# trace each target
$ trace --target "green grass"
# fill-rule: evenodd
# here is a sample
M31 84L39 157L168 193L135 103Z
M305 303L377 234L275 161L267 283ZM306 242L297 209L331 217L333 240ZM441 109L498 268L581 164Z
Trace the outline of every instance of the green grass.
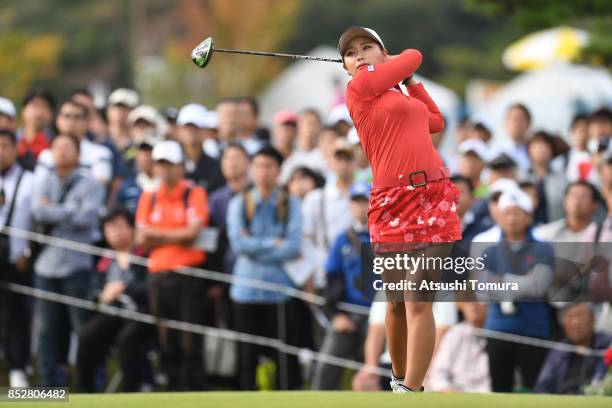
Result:
M581 408L612 407L612 397L559 396L524 394L465 394L443 393L405 394L393 394L389 392L364 393L350 392L318 392L305 391L301 392L218 392L196 393L158 393L71 395L69 407L98 407L111 408L116 407L169 408L206 407L219 408L230 407L267 408L320 408L324 407L347 408L422 407L493 408L525 408L529 407L546 408ZM1 406L14 406L18 408L29 406L36 407L60 407L66 405L55 403L28 403L9 404L5 403Z

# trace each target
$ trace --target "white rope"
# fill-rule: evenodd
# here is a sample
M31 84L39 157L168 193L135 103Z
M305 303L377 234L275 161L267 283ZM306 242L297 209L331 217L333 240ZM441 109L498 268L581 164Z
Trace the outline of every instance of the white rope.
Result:
M606 350L598 350L580 346L570 345L572 344L558 342L525 336L475 327L471 328L473 334L482 337L495 339L545 348L566 352L575 353L580 355L593 357L602 356L605 354Z
M18 284L0 281L0 287L8 290L37 298L94 311L105 314L153 325L160 325L172 329L230 340L274 348L286 354L301 355L307 355L309 358L323 363L356 370L365 369L378 375L390 378L390 371L377 367L367 367L362 363L290 345L278 339L249 334L227 329L223 329L170 319L162 318L140 312L128 310L114 306L95 302L75 297Z
M325 298L305 291L280 284L271 283L263 280L231 275L219 272L186 266L182 266L173 271L186 275L227 283L233 283L284 294L319 306L324 306L326 302ZM116 257L118 252L111 249L99 247L63 238L56 237L22 229L6 226L1 229L0 233L57 247L102 257ZM339 302L335 305L339 309L347 312L365 315L369 315L369 308L344 302ZM148 267L148 258L130 254L129 263Z
M180 267L176 272L186 275L228 283L234 283L277 292L320 306L325 304L325 298L301 290L256 279L235 276L193 267ZM98 256L107 257L115 257L119 252L110 249L102 248L79 242L6 226L0 232L5 234L32 241ZM479 336L546 348L588 356L603 356L605 351L576 346L565 343L478 328L473 328L473 333ZM337 303L338 309L348 312L365 315L369 315L369 308L342 302ZM144 266L148 266L148 258L134 255L130 255L130 263ZM103 304L102 306L94 306L94 310L113 308ZM288 347L295 351L303 350L286 344L282 347ZM190 325L190 323L173 321L180 324ZM230 331L213 328L207 328L213 330ZM356 364L361 364L350 360L344 360ZM124 312L128 312L123 309L114 308ZM73 298L80 302L84 299ZM152 315L143 315L155 319ZM244 333L232 332L242 335ZM194 325L199 328L204 326ZM89 303L96 305L93 301ZM144 322L153 324L155 322ZM269 339L275 341L279 340Z

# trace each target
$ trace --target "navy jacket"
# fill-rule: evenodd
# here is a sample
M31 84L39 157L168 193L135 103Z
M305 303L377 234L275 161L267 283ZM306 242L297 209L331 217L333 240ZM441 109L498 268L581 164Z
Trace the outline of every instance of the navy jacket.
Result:
M548 354L539 374L535 387L535 391L541 393L560 393L560 388L565 378L568 368L570 353L557 350L551 350ZM612 343L612 337L603 334L595 333L592 343L593 349L607 349ZM597 358L594 378L588 380L595 380L603 378L608 370L605 364L602 357L582 357L585 358ZM569 343L567 339L565 342Z

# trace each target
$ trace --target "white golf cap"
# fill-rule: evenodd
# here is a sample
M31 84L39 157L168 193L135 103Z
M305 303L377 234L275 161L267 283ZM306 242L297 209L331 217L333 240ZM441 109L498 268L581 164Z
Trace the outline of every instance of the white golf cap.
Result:
M335 156L338 153L345 153L352 157L354 157L353 145L345 138L343 137L338 137L334 143L333 150Z
M358 37L365 37L370 38L382 46L384 50L385 47L379 35L373 30L369 28L361 27L357 26L353 26L344 31L340 38L338 45L338 50L341 56L343 56L344 52L351 40Z
M327 124L330 126L335 126L338 122L343 121L347 123L352 126L353 122L348 109L345 104L341 104L334 107L329 114L327 118Z
M147 131L137 137L134 143L136 147L141 148L146 146L150 148L154 148L157 144L163 140L163 139L157 132L153 131Z
M160 120L162 119L161 116L154 107L147 105L140 105L129 113L127 120L128 124L132 125L139 120L143 120L153 125L157 126Z
M6 98L2 97L0 97L0 113L10 117L14 119L16 116L16 110L14 105L12 101Z
M139 105L139 97L137 92L131 89L125 88L118 88L113 91L110 95L108 99L108 105L123 105L128 107L132 109Z
M515 180L508 178L501 178L492 183L489 187L489 193L494 194L500 192L509 192L515 190L519 190L519 185Z
M196 103L191 103L182 107L179 112L176 123L180 126L191 124L199 128L203 128L205 124L205 117L207 110L204 106Z
M489 160L489 149L485 142L479 139L471 138L462 142L458 147L458 152L462 155L471 152L475 154L482 160L486 162Z
M353 145L355 145L360 144L360 140L356 129L357 128L353 127L349 130L347 137L347 140Z
M204 115L203 128L210 129L217 129L218 127L218 115L216 111L206 111Z
M173 140L165 140L157 143L153 149L152 153L152 157L155 162L162 161L166 161L173 164L178 165L183 164L183 153L181 147L179 143Z
M488 129L490 130L494 129L493 123L492 122L488 116L483 114L478 113L473 115L469 117L469 122L473 125L475 125L479 123L484 126Z
M530 214L533 212L533 203L531 199L528 194L523 191L519 189L515 189L515 190L503 192L499 199L498 206L499 209L502 210L515 206Z

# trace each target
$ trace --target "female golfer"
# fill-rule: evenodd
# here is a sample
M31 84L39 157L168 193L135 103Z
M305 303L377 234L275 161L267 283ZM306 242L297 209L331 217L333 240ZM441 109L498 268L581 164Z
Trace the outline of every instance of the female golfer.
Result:
M444 126L444 120L439 110L422 85L411 77L423 61L419 50L408 49L397 55L389 55L376 31L361 27L351 27L344 32L339 41L339 50L346 71L352 78L347 87L346 100L363 148L371 164L373 173L372 193L368 213L368 222L372 244L377 256L389 256L396 258L396 254L432 258L449 256L453 241L461 240L461 228L457 210L459 191L448 179L449 174L431 140L431 133L440 132ZM390 384L394 392L423 391L422 384L433 354L435 343L435 327L431 298L401 290L401 298L387 296L386 331L392 363L392 380ZM399 266L400 278L415 281L439 279L440 270L435 270L434 262L423 262L421 267L408 271ZM407 86L409 96L404 94L398 84L403 81ZM388 282L393 274L383 272L383 281Z

